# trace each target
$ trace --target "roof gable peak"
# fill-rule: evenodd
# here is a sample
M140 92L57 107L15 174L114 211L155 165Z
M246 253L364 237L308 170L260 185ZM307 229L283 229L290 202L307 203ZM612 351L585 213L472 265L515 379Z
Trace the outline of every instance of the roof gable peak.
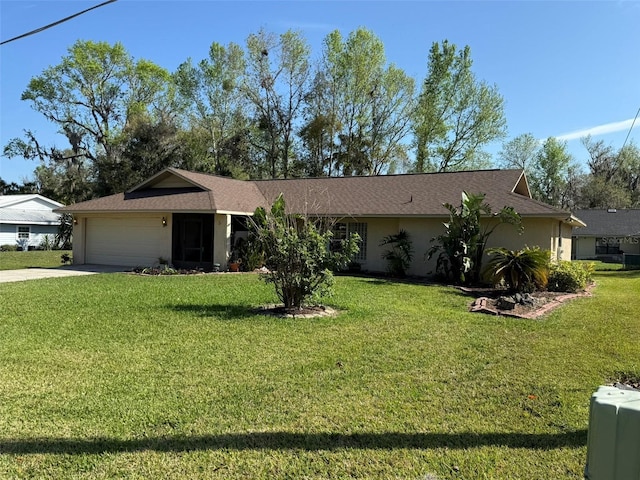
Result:
M138 191L156 188L174 188L196 187L204 191L208 191L211 189L183 174L183 171L172 167L170 167L163 170L127 191L127 193L133 193Z
M37 209L41 208L46 209L51 209L64 206L63 204L38 194L12 194L8 195L0 195L0 208L16 207L24 203L26 209Z
M527 197L532 198L531 192L528 183L524 170L521 170L521 174L516 183L512 191L513 192Z

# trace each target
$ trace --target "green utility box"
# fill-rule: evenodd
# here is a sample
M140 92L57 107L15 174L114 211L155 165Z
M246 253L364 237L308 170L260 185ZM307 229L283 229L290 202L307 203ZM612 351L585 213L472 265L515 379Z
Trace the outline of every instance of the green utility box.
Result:
M629 254L625 253L623 256L623 268L626 270L636 269L640 269L640 254Z
M592 480L640 480L640 391L626 390L608 386L602 386L591 396L585 478Z

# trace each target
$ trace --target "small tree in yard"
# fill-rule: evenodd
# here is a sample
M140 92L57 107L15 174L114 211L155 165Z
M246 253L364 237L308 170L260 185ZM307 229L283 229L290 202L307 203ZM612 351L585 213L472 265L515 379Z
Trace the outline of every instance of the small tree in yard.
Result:
M332 236L332 232L306 216L286 213L284 199L281 194L274 203L270 212L260 207L255 212L251 225L254 247L262 251L269 273L264 274L265 281L273 284L277 295L287 309L301 309L310 299L330 293L333 282L332 270L345 268L351 259L358 251L359 236L355 234L348 239L341 242L341 248L333 251L329 248Z
M446 202L443 206L449 210L449 221L444 223L445 233L431 239L431 243L436 242L428 251L426 255L427 259L439 252L437 260L436 272L442 275L447 279L452 278L453 282L467 283L479 283L483 258L488 238L500 224L511 224L522 230L520 215L511 207L503 207L498 213L493 213L490 205L484 201L485 194L469 194L463 191L461 204L458 208ZM482 216L494 219L481 225L480 221Z

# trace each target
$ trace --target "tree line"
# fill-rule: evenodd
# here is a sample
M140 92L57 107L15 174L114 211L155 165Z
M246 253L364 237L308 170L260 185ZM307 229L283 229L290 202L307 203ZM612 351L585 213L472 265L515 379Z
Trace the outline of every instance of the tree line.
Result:
M168 166L244 179L366 175L412 172L439 172L491 167L494 163L484 149L488 144L506 137L505 103L496 86L474 77L469 45L460 49L449 41L434 42L426 56L426 73L421 85L386 58L383 42L371 31L361 27L345 37L337 30L325 36L319 57L313 57L310 46L302 34L291 30L279 35L265 30L249 35L244 45L211 43L208 56L200 60L187 59L172 73L151 61L133 58L121 43L77 41L59 63L31 79L21 98L56 126L67 141L64 147L43 144L31 129L4 145L3 156L37 160L33 182L7 184L0 179L1 193L37 192L67 204L126 190ZM582 178L566 155L566 145L551 138L541 147L528 145L526 134L506 143L500 155L502 165L526 169L538 198L559 206L577 206L577 189L586 190L594 171ZM622 155L603 145L593 145L597 175L615 176L620 206L638 203L638 180L629 179L624 172L638 163L637 147L629 145ZM603 180L601 197L606 197L613 183L610 178ZM625 167L620 169L618 158L624 157Z
M633 143L625 144L620 150L588 136L580 139L587 153L586 164L587 171L568 153L566 143L551 137L540 143L531 133L518 136L504 143L502 149L498 154L498 166L505 168L517 168L525 171L533 197L538 200L563 209L614 208L640 208L640 149Z

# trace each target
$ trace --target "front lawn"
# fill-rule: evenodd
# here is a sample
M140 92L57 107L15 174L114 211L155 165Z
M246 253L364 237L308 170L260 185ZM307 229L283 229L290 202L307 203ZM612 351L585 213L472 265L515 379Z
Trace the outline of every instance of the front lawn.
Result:
M33 251L28 251L0 252L0 270L11 270L29 268L50 268L62 266L61 259L61 254L65 254L71 255L72 251L51 250L53 251L41 251L35 250Z
M214 478L557 479L582 479L586 453L589 398L596 388L621 372L640 374L638 301L640 272L597 272L594 297L574 300L542 320L520 320L466 313L470 299L452 288L416 285L365 278L338 277L336 294L329 303L343 312L336 318L286 320L251 314L248 308L275 301L272 290L254 275L157 277L111 274L0 284L0 478Z

